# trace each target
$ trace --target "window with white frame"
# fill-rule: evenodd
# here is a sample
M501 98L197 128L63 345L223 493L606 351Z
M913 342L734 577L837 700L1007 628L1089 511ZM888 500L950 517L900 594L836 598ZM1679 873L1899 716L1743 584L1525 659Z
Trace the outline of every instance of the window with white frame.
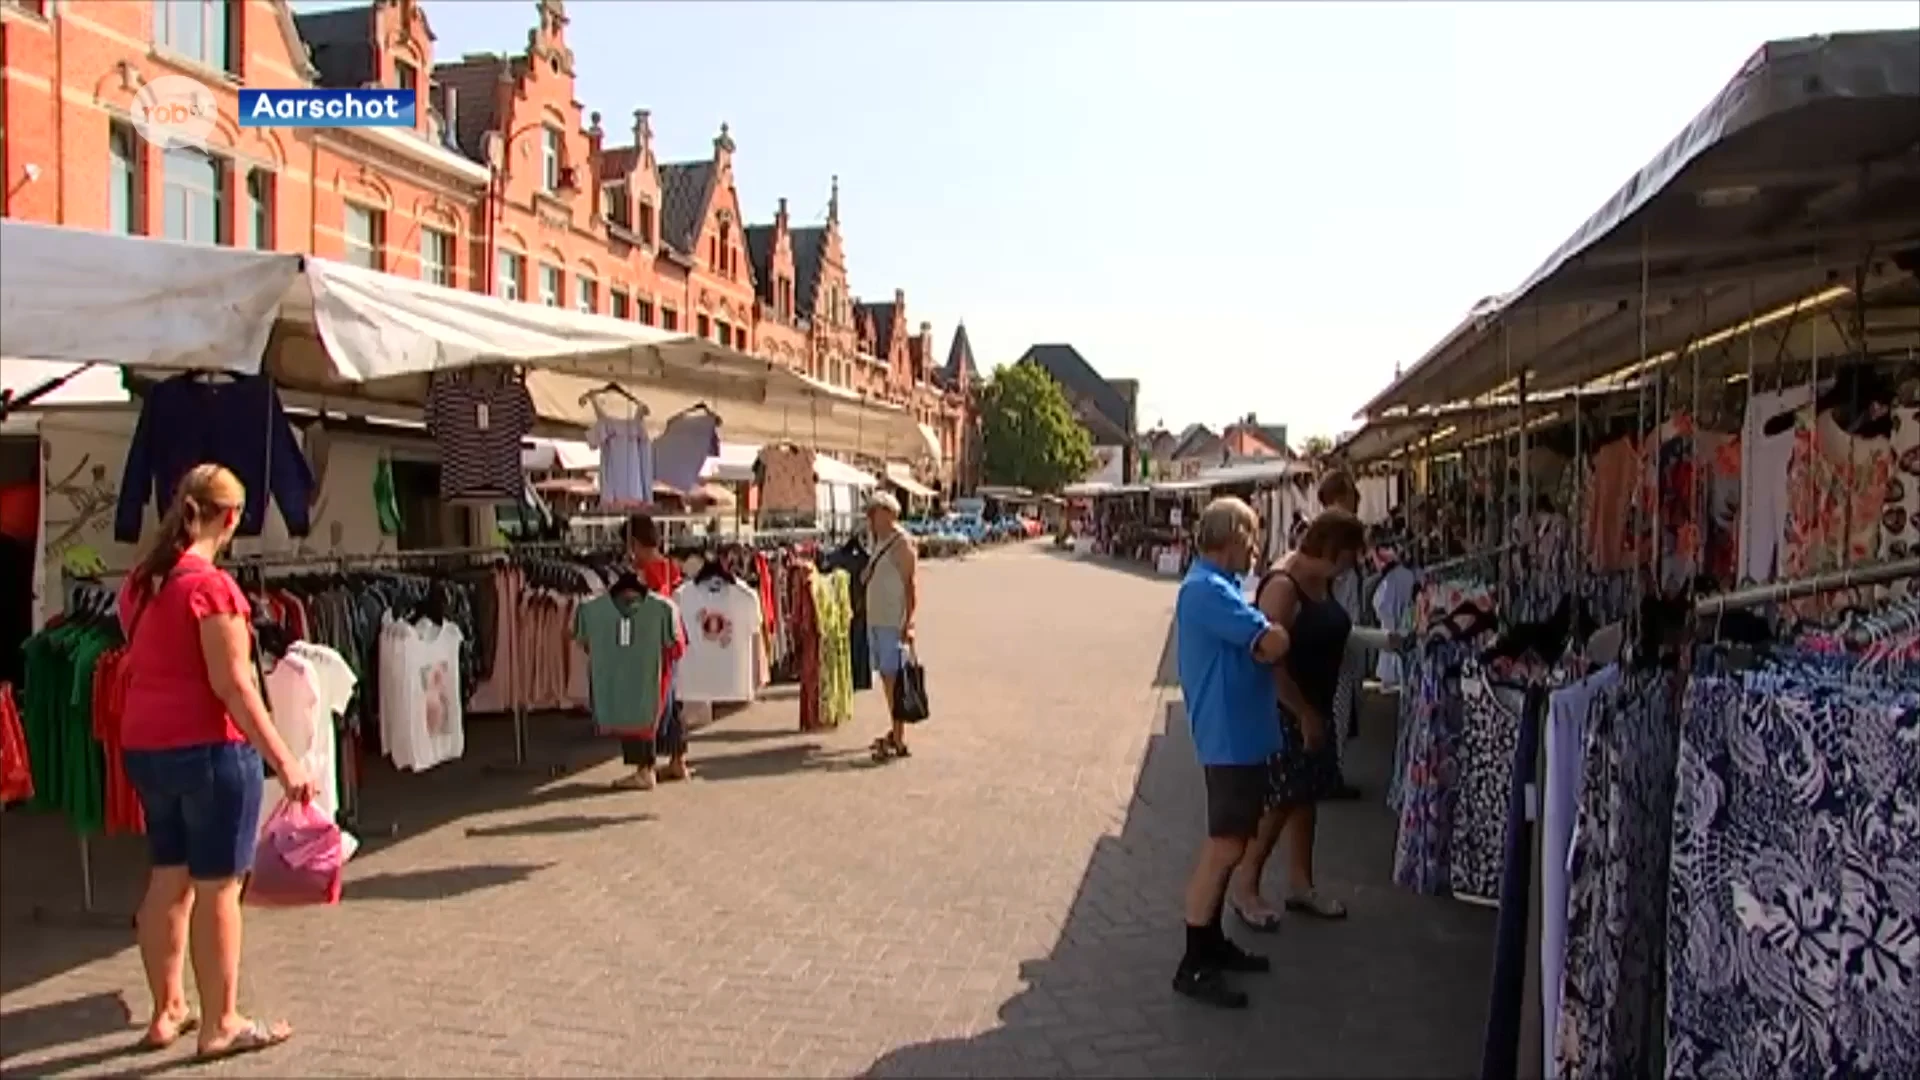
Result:
M383 270L384 212L349 203L345 205L343 235L346 261L350 264L376 270Z
M580 313L598 314L598 286L595 280L581 275L577 280L576 305Z
M168 51L211 68L223 71L233 71L230 43L231 6L228 0L155 0L152 6L154 22L154 42Z
M163 235L172 240L208 245L229 243L226 208L226 162L199 149L182 146L165 150L163 162Z
M116 121L110 125L109 137L111 166L109 182L110 228L115 232L132 235L142 233L140 167L141 155L139 138L130 125Z
M540 301L544 306L553 307L561 306L564 283L564 274L558 267L542 264L540 268Z
M517 301L523 297L523 285L525 278L525 256L502 248L496 252L496 294L502 298Z
M453 269L455 260L453 235L445 231L426 227L421 228L421 280L447 287L453 285Z
M246 178L246 188L250 218L250 234L248 241L255 250L269 251L274 250L274 176L267 170L255 168L248 171Z
M549 127L542 127L542 170L543 190L550 192L557 191L560 185L562 162L562 134L559 130Z

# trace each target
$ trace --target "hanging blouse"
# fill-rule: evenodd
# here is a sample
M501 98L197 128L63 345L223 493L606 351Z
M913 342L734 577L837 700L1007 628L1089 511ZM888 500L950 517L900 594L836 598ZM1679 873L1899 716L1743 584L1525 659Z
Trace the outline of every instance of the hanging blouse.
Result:
M438 446L441 460L441 499L513 503L523 496L525 485L520 444L532 428L535 416L533 403L523 382L513 376L490 383L479 377L466 377L436 372L430 381L425 410L426 427Z
M599 450L600 458L599 481L602 508L632 508L652 504L655 475L653 447L646 429L643 414L627 418L608 416L601 412L588 433L588 442Z

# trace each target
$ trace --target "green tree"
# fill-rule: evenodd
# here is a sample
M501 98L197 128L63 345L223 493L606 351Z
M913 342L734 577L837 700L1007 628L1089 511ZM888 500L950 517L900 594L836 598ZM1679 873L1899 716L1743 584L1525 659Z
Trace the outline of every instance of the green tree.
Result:
M1095 463L1090 435L1078 421L1060 385L1045 370L1031 363L997 367L979 398L983 475L987 483L1020 486L1038 492L1054 492L1083 478Z
M1330 437L1323 435L1315 435L1307 438L1303 445L1303 456L1313 460L1324 456L1332 450L1334 444Z

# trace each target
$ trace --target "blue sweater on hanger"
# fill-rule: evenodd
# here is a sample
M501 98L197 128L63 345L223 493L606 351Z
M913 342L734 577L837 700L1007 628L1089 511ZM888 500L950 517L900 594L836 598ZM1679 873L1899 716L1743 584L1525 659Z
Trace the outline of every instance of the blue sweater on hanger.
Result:
M212 462L230 469L246 488L246 501L238 536L256 536L261 531L269 495L277 501L291 537L305 537L309 531L309 509L316 482L269 378L245 375L228 381L201 378L190 373L160 381L148 391L128 449L116 510L114 535L117 542L132 543L139 539L145 505L151 498L162 511L171 502L178 479L196 465Z

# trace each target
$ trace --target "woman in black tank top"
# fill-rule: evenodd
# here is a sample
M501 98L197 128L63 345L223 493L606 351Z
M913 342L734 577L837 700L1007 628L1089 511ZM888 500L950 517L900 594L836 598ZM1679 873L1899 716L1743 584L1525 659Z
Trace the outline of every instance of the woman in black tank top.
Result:
M1259 897L1260 880L1267 859L1283 831L1290 832L1288 911L1324 918L1344 918L1345 907L1314 892L1312 873L1312 839L1316 802L1334 796L1342 781L1331 721L1344 656L1353 633L1351 618L1331 593L1332 580L1356 564L1364 549L1365 531L1356 516L1343 510L1326 510L1307 526L1296 549L1261 580L1256 602L1274 623L1289 630L1292 645L1275 673L1284 734L1283 747L1271 762L1272 808L1235 872L1229 894L1235 910L1249 927L1262 932L1278 929L1279 915Z

